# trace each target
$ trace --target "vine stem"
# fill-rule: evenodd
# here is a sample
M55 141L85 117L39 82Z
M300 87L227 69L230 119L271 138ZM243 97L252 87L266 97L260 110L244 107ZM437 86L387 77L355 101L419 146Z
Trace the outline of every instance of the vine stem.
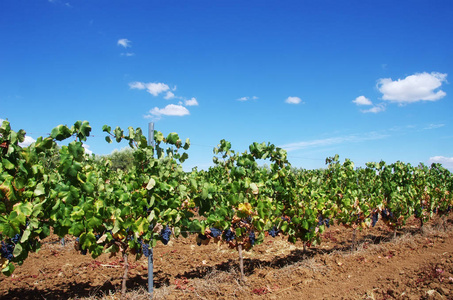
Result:
M244 269L243 258L242 247L242 243L239 243L238 246L239 259L239 263L241 275L241 281L243 282L245 277L244 276Z
M122 299L126 299L126 288L127 290L126 284L128 277L128 271L129 267L128 260L128 256L127 252L124 252L123 256L124 262L124 270L122 282L122 289L121 293Z

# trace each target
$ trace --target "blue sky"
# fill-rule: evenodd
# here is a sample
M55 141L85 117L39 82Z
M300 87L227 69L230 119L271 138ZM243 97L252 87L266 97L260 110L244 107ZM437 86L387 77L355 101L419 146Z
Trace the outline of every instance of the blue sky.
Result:
M339 154L341 159L350 158L359 167L370 161L422 163L440 162L453 171L452 88L449 82L453 65L453 4L450 0L354 1L321 0L317 1L222 1L186 0L182 1L42 0L1 0L0 8L0 119L8 119L15 130L26 129L29 141L48 134L58 124L72 125L76 120L88 120L94 129L86 144L88 150L98 154L108 154L127 145L105 143L102 125L148 129L148 122L154 122L156 129L164 133L177 132L182 139L190 138L192 144L184 169L189 170L195 166L206 168L212 165L212 150L222 138L231 141L234 149L243 153L252 142L269 142L287 149L292 166L309 169L325 167L325 157Z

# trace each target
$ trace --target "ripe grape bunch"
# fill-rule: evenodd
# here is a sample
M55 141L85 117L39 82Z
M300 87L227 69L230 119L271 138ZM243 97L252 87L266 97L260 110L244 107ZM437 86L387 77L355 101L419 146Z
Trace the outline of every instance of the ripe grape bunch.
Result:
M227 242L229 242L235 239L235 235L234 232L229 229L227 229L224 233L224 240Z
M141 240L140 239L140 243L142 247L142 252L145 257L149 257L151 253L150 247L149 247L150 245L146 243L145 243Z
M13 259L13 251L16 243L17 244L18 243L21 237L21 235L17 234L10 240L12 242L10 243L6 243L3 241L1 242L1 246L0 251L1 257L5 258L10 261Z
M388 209L386 208L381 211L381 216L384 221L390 221L393 217L393 213Z
M213 227L211 227L210 230L211 231L210 235L214 238L219 238L217 237L221 236L222 232L221 230Z
M249 234L249 240L251 245L253 246L255 244L256 240L255 232L253 231L252 230Z
M372 222L371 223L372 227L376 227L375 226L379 218L379 216L378 212L374 212L371 214L371 218Z
M277 236L279 232L279 230L275 225L273 228L268 231L269 235L271 235L274 239L276 235Z
M324 225L328 227L329 229L330 225L330 220L329 218L323 219L322 215L321 214L318 218L318 226Z
M199 235L198 233L197 240L197 245L200 246L201 246L202 242L207 240L207 236L200 233Z
M166 245L168 244L170 237L172 231L171 230L169 226L168 225L163 229L162 229L160 233L162 240L163 244Z

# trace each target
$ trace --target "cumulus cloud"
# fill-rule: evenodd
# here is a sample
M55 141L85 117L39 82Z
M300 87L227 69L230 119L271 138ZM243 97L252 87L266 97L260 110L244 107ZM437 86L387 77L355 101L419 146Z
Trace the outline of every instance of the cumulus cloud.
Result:
M351 102L355 103L357 105L372 105L372 104L371 100L362 95L362 96L357 97L356 99Z
M379 91L383 94L382 99L389 101L396 102L401 104L410 103L421 101L436 101L446 96L445 92L439 89L444 81L445 83L446 81L447 74L435 72L429 73L425 72L423 73L418 73L408 76L405 78L394 81L390 78L382 78L378 80L377 87Z
M171 91L167 91L166 96L163 98L167 99L171 99L175 97L175 94L172 92Z
M301 101L301 98L297 97L293 97L292 96L288 97L285 101L285 103L292 104L297 104L301 103L302 99Z
M91 155L93 153L90 149L89 151L90 146L86 144L82 144L82 146L85 150L85 152L86 154Z
M180 116L189 115L190 113L187 108L181 105L168 104L165 108L159 109L161 108L156 107L149 111L149 115L144 116L147 118L158 117L159 117L163 115L170 116Z
M148 83L145 85L148 92L154 96L160 95L159 94L167 91L170 89L168 85L163 83Z
M24 141L18 144L19 146L23 147L27 147L31 145L33 143L37 141L31 137L26 135Z
M131 82L130 84L129 82L129 87L132 89L145 89L145 84L141 82Z
M429 163L439 163L443 165L443 167L447 168L448 169L453 169L453 157L435 156L429 158Z
M385 105L383 104L380 104L376 105L369 109L365 110L361 110L362 113L377 113L385 111Z
M158 96L160 94L164 92L166 92L170 89L168 85L163 83L152 83L136 82L132 82L128 84L131 89L146 89L147 91L148 92L154 96ZM165 99L169 99L171 98L167 98Z
M117 41L117 45L121 46L125 48L131 47L130 45L131 41L127 39L120 39Z
M190 98L192 99L185 100L185 105L188 106L198 106L198 103L195 97Z

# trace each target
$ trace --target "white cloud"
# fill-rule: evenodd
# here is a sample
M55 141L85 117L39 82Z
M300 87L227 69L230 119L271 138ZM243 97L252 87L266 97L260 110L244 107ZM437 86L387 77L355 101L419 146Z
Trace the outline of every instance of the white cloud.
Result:
M426 127L422 129L428 130L440 128L445 126L445 124L430 124Z
M122 56L130 57L135 55L135 53L127 52L125 53L121 53L121 57Z
M340 137L335 137L323 139L314 140L310 141L305 141L287 144L278 146L288 151L292 151L297 150L309 148L320 147L341 144L345 143L358 142L370 140L374 140L386 138L389 135L386 135L374 132L369 133L364 135L351 135Z
M90 146L86 144L82 144L82 146L85 150L85 152L86 154L91 155L93 153L90 149L89 151Z
M288 97L287 99L286 97L285 103L294 104L298 104L302 102L302 101L303 100L298 97Z
M357 97L356 99L351 102L355 103L357 105L372 105L372 103L369 99L362 95L362 96Z
M444 168L451 169L453 169L453 157L435 156L429 158L429 163L440 163L442 164Z
M27 147L31 145L33 143L37 141L31 137L26 135L24 141L18 144L19 146L23 147Z
M144 89L146 88L148 92L154 96L158 96L159 94L167 91L170 89L169 86L163 83L150 83L136 82L132 82L128 84L131 89ZM169 96L168 92L166 96ZM171 98L167 98L165 99L169 99Z
M191 99L187 100L185 100L185 105L188 106L198 106L198 102L197 102L196 98L192 97Z
M145 89L145 84L141 82L131 82L130 84L129 82L129 87L132 89Z
M188 109L181 105L168 104L165 108L160 109L156 107L149 111L150 115L147 115L144 117L149 118L155 116L155 117L159 117L163 115L172 116L181 116L188 115L190 114L188 110Z
M381 99L396 102L401 104L410 103L421 101L435 101L442 98L447 94L441 90L437 90L446 80L447 74L435 72L429 73L423 72L425 73L418 73L408 76L405 78L394 81L390 78L382 78L378 80L377 88L383 95Z
M175 94L172 92L171 91L167 91L166 96L163 98L167 99L171 99L175 97Z
M168 85L163 83L148 83L146 84L145 84L147 91L154 96L160 95L159 94L167 91L170 89Z
M301 103L302 99L301 101L301 98L297 97L290 97L292 96L288 97L285 101L285 103L292 104L297 104Z
M246 96L244 97L238 98L237 101L244 101L242 102L250 100L255 100L260 99L256 96L248 97L250 96Z
M131 41L127 39L120 39L117 41L117 45L121 46L125 48L131 47L130 45Z
M384 111L385 111L385 105L383 104L379 104L377 105L376 105L369 109L365 110L361 110L362 113L378 113Z

